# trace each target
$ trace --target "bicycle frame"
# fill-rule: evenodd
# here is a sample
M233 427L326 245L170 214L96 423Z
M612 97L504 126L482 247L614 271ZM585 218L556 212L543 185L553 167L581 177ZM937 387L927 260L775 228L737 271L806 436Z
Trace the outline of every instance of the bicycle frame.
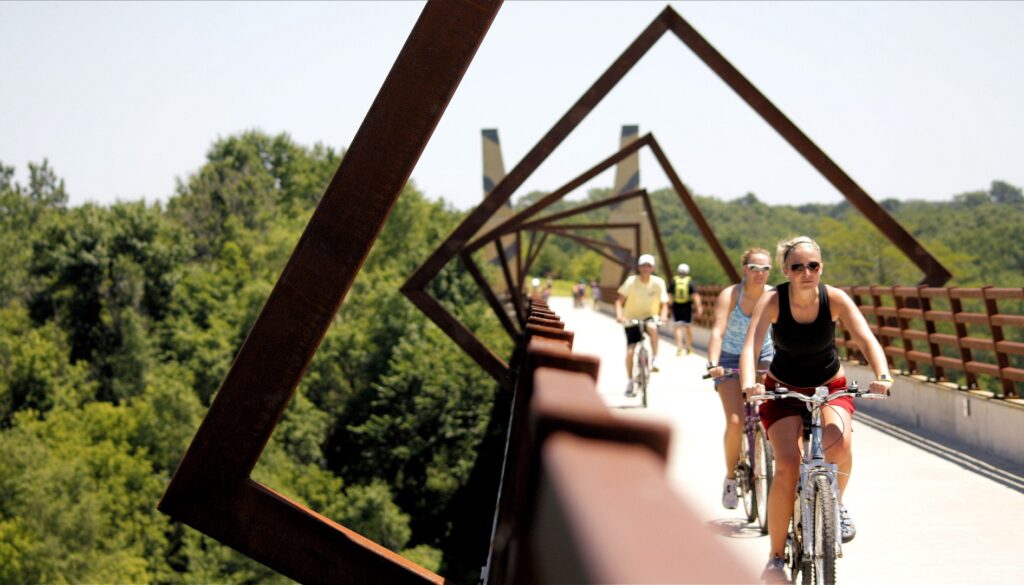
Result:
M772 462L768 460L764 466L758 466L757 451L758 433L763 435L764 448L767 452L766 458L772 458L771 448L766 439L767 435L760 422L760 417L755 405L749 401L744 401L744 421L742 441L746 443L746 449L741 449L739 458L735 467L735 475L738 493L741 497L748 522L758 521L762 534L767 533L766 505L767 492L773 477ZM723 368L726 375L716 378L716 381L728 378L736 378L740 370L733 368ZM762 494L757 496L757 484L763 475L766 485ZM759 381L768 370L762 369L757 371ZM702 377L706 379L711 378L709 374Z
M806 558L815 558L814 544L813 505L816 487L816 478L822 476L827 477L835 505L834 517L838 518L839 506L838 465L826 462L822 440L821 409L834 398L829 397L827 387L817 387L815 391L815 398L824 398L821 402L807 402L811 414L810 433L810 441L805 442L803 456L797 486L796 500L799 505L794 507L795 526L802 526L802 548ZM837 557L842 558L841 533L836 530L835 547ZM832 396L849 395L845 391Z
M634 350L634 368L633 377L639 381L638 389L641 395L643 408L647 408L649 379L651 372L651 361L653 354L652 349L648 349L651 344L647 330L647 324L654 323L656 327L659 322L656 318L648 317L648 318L637 320L629 320L632 325L638 326L641 337Z
M832 509L828 512L833 520L832 525L838 527L839 511L838 465L826 462L822 438L821 410L830 402L845 396L883 398L887 395L862 392L854 381L846 390L830 394L828 387L816 387L813 395L809 396L778 387L774 392L751 396L751 400L770 400L794 398L805 402L811 415L810 440L805 442L796 490L794 510L790 533L787 538L791 550L796 549L791 539L800 538L800 558L790 559L795 574L797 570L803 570L806 563L814 563L816 579L820 582L823 578L818 564L827 553L818 553L818 544L815 538L816 531L814 509L818 478L826 478L831 495ZM822 552L828 547L834 547L835 558L842 558L842 538L840 530L834 530L834 543L820 543Z

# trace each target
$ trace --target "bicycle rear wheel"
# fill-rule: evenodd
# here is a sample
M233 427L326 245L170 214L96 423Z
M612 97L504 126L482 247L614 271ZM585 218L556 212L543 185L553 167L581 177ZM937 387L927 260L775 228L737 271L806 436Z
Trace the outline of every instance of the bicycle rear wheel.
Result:
M753 462L753 490L757 518L761 534L767 534L768 529L767 518L767 511L768 493L773 479L774 469L774 456L771 444L768 440L766 431L759 421L755 430Z
M737 492L742 501L744 510L746 514L747 522L752 522L756 520L758 511L756 497L754 489L753 461L750 446L750 438L745 432L741 438L740 454L736 467Z
M835 571L837 535L836 531L838 526L837 508L831 485L827 477L819 476L815 478L814 487L815 491L813 503L814 523L814 541L813 546L815 583L827 585L835 585Z

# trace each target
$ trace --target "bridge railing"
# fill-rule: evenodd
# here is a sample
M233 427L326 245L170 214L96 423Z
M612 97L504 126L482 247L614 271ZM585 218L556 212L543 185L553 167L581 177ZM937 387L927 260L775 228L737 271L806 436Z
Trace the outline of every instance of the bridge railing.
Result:
M544 302L532 300L528 321L516 361L517 378L489 560L485 575L485 583L752 582L756 576L748 574L672 489L665 474L671 431L666 423L620 415L608 410L596 390L599 359L572 353L573 335Z
M882 346L891 367L907 374L919 374L936 381L955 383L965 389L986 389L998 398L1018 398L1024 385L1024 288L895 286L866 286L841 287L855 302ZM700 290L705 314L696 320L700 326L711 327L714 305L722 286L701 286ZM838 328L836 342L848 359L864 361L848 331Z

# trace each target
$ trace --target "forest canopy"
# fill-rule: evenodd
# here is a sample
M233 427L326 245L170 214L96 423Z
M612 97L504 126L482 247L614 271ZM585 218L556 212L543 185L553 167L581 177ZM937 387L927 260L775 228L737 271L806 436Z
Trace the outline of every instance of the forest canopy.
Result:
M126 202L69 206L66 184L46 160L28 165L28 183L16 182L14 168L0 164L0 374L0 583L55 582L250 583L283 582L287 579L156 511L157 502L344 153L326 147L298 145L287 136L251 131L214 141L201 168L182 181L165 203ZM406 278L463 218L465 212L426 196L411 183L406 186L254 472L254 478L456 582L475 582L485 552L494 492L475 502L470 484L493 470L480 468L503 433L496 384L397 291ZM820 240L833 284L916 283L921 274L850 205L771 206L750 195L729 201L698 195L698 204L732 258L750 246L771 247L780 239L800 232ZM1020 286L1024 265L1024 198L1019 187L994 180L989 188L933 202L886 200L881 204L954 273L953 286ZM727 279L673 191L664 189L651 196L672 261L689 263L701 284L724 284ZM509 356L513 346L461 265L452 262L431 285L431 293L501 355ZM550 240L537 262L536 273L574 280L598 275L601 258L570 241ZM599 188L585 197L599 200L610 193ZM599 209L586 217L599 222L608 213ZM541 195L534 193L516 202L520 208Z

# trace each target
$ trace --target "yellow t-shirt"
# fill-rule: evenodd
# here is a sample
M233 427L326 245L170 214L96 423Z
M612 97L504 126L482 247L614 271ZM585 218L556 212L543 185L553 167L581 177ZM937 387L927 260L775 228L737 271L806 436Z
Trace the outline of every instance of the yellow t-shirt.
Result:
M626 298L623 309L623 316L625 320L641 319L659 315L661 304L669 302L666 283L660 276L652 275L647 283L644 283L638 275L632 275L618 288L618 293Z

